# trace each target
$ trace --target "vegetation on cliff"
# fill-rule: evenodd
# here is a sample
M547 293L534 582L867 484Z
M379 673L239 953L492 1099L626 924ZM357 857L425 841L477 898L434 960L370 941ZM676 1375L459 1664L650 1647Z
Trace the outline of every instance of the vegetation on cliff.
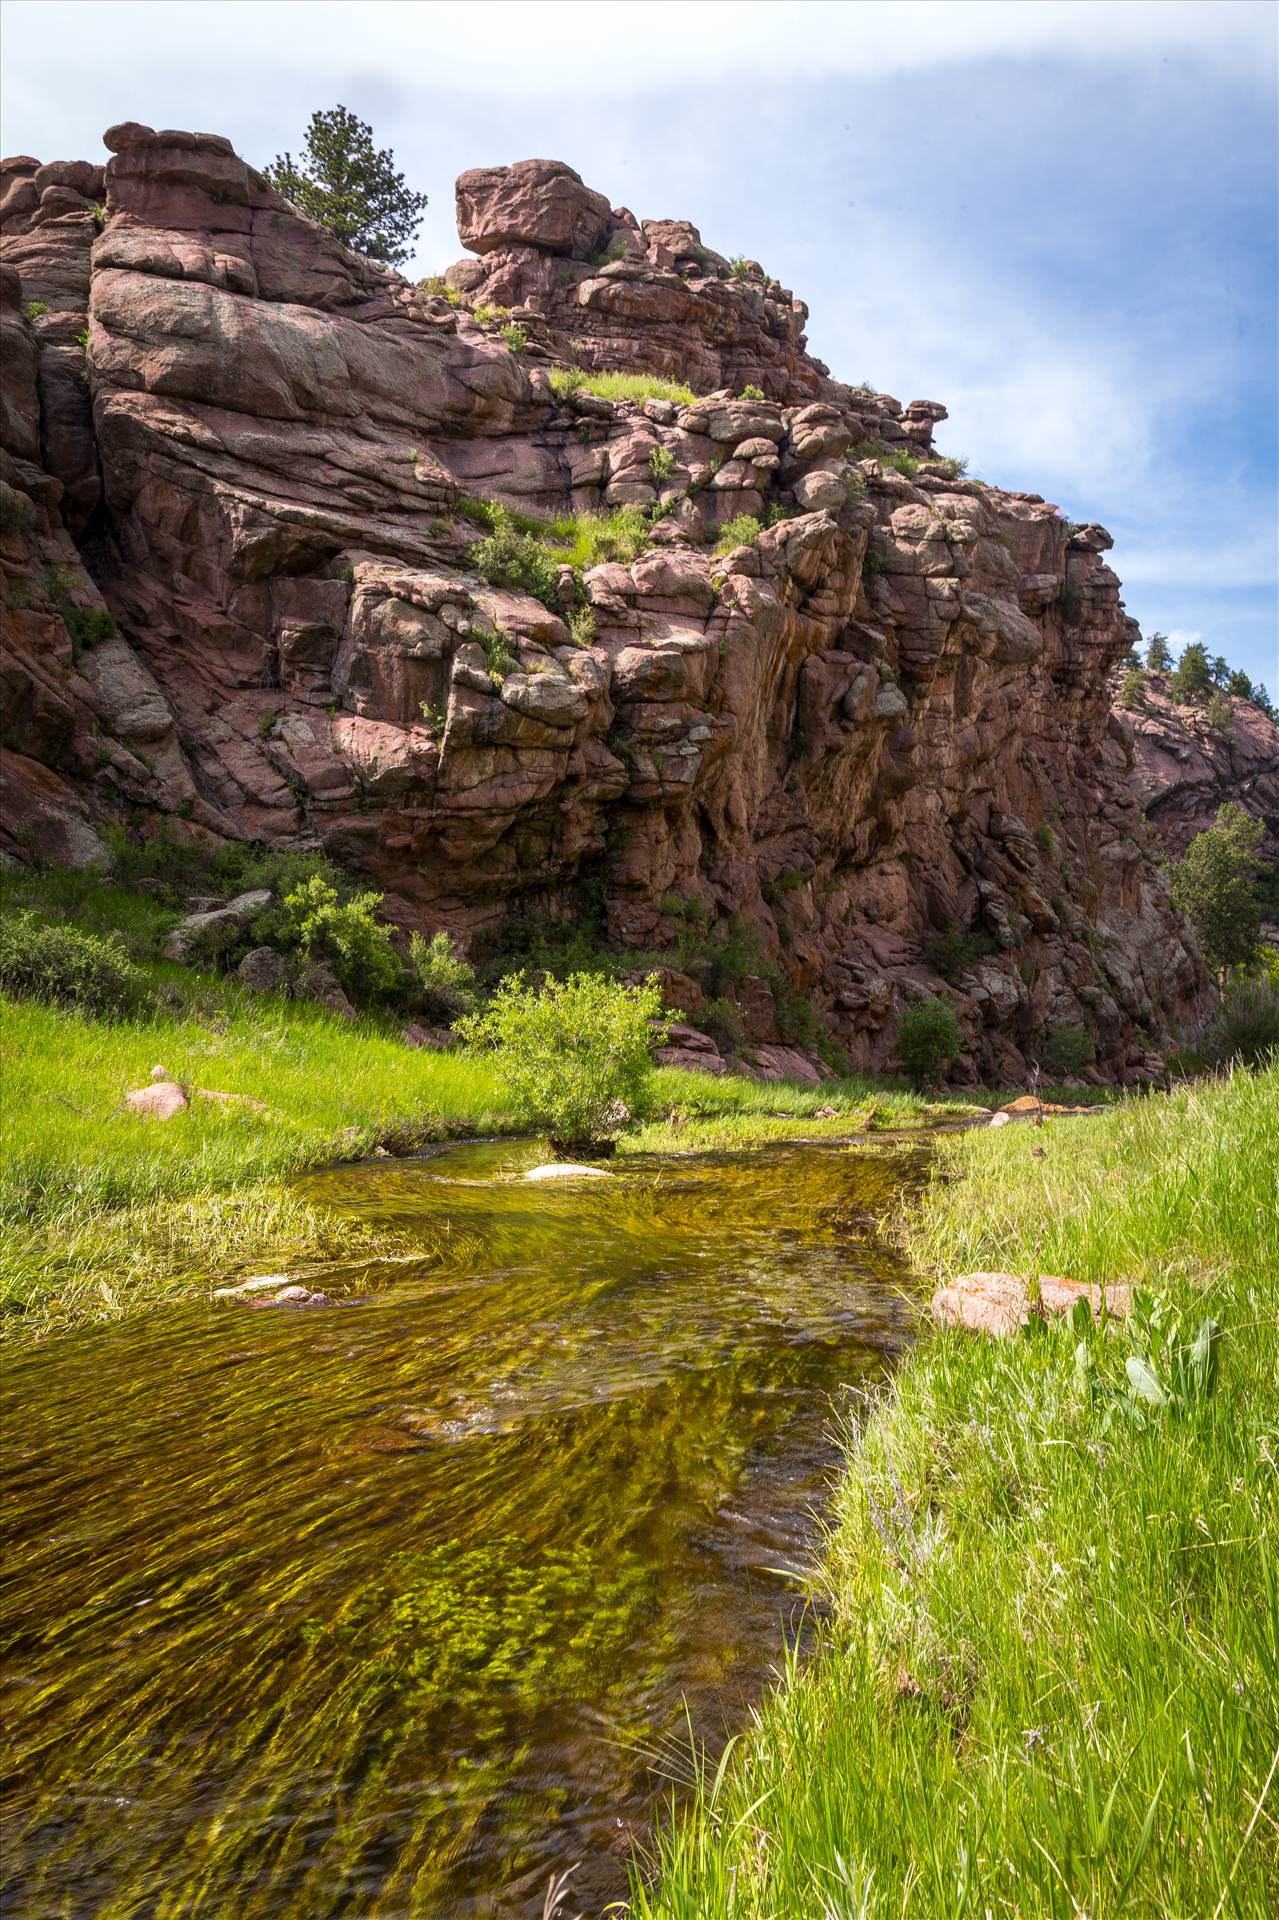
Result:
M403 174L395 170L392 150L375 147L371 126L340 104L334 108L312 113L299 162L287 151L265 170L271 186L301 211L324 225L344 244L389 266L408 259L429 198L408 188Z
M908 1356L886 1397L850 1423L848 1472L839 1492L823 1582L831 1614L811 1663L792 1661L784 1685L719 1769L704 1768L691 1804L660 1839L656 1876L636 1888L635 1911L646 1920L770 1920L779 1915L954 1917L985 1913L1262 1918L1279 1903L1274 1804L1279 1694L1279 1565L1275 1562L1279 1191L1273 1145L1279 1123L1279 1068L1145 1098L1045 1135L1042 1159L1017 1128L950 1139L910 1232L910 1252L926 1274L995 1268L1143 1282L1156 1299L1121 1332L1042 1326L1011 1342L940 1333ZM1168 1383L1206 1315L1220 1323L1217 1381L1116 1416L1132 1376Z

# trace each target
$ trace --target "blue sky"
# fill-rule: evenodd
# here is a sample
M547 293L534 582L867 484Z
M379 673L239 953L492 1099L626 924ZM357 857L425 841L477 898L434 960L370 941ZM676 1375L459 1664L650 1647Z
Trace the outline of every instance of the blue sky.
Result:
M3 13L3 148L48 159L101 156L100 131L119 118L222 132L259 165L300 142L311 109L341 101L367 118L414 183L432 196L417 265L432 272L458 256L451 183L462 167L541 155L565 158L591 183L638 214L691 217L713 247L758 257L811 305L810 343L839 376L951 408L938 442L985 479L1041 492L1078 520L1099 519L1112 530L1127 603L1144 628L1200 639L1279 693L1279 445L1277 20L1270 0L1142 0L974 4L647 0L470 0L470 4L123 0L8 0Z

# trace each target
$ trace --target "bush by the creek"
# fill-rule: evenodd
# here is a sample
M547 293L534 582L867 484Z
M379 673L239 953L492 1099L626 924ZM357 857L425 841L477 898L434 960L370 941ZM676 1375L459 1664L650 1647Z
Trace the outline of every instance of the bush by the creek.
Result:
M280 906L266 909L253 923L253 938L283 951L298 950L310 961L327 964L343 989L357 1000L377 1000L392 996L403 983L403 968L391 940L391 930L374 918L384 896L374 891L353 894L343 900L336 885L323 873L317 871L286 895Z
M1047 1027L1041 1051L1041 1064L1048 1074L1055 1078L1077 1078L1091 1062L1094 1052L1092 1037L1087 1028L1055 1023Z
M1279 966L1262 966L1253 971L1237 973L1229 978L1220 1005L1203 1038L1208 1058L1218 1065L1241 1064L1259 1068L1279 1061Z
M916 1087L922 1087L938 1080L962 1050L963 1040L957 1017L948 1003L931 996L922 996L905 1009L899 1017L897 1033L897 1053L901 1066Z
M459 1019L455 1028L468 1047L493 1054L501 1085L518 1121L545 1133L557 1150L585 1152L602 1147L620 1131L630 1114L643 1107L652 1072L652 1045L662 1030L661 988L655 976L639 986L623 984L598 974L576 973L562 981L547 977L539 988L518 972L502 982L485 1010Z
M456 949L446 931L439 931L428 941L419 933L413 933L410 943L410 965L421 1010L432 1020L449 1022L474 1009L477 997L476 971Z
M136 1004L141 995L142 977L130 961L122 941L114 934L95 934L71 925L52 925L29 910L0 917L0 988L14 996L32 998L99 1016L121 1015Z

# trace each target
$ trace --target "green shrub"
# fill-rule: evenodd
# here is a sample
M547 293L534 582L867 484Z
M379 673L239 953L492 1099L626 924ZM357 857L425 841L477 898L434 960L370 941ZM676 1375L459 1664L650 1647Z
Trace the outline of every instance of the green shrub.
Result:
M581 572L604 561L615 560L625 564L636 557L648 544L651 532L650 524L640 508L628 505L607 514L586 514L561 519L549 524L547 536L554 544L556 561Z
M462 296L459 290L451 286L440 276L431 276L418 283L418 291L431 296L444 298L450 306L456 308L462 305Z
M400 986L403 972L387 927L377 922L374 915L384 896L372 891L355 894L344 900L323 873L316 872L286 895L279 909L267 909L254 924L253 937L276 947L301 949L308 959L325 962L351 998L363 1001L385 998Z
M514 665L514 658L508 634L503 629L495 628L474 635L482 642L488 676L495 688L499 689Z
M730 258L729 263L729 272L731 278L738 280L749 277L749 262L745 256L738 255Z
M590 264L597 269L624 257L628 249L626 237L620 233L614 235L613 239L603 246L595 250L589 257Z
M651 399L667 399L682 405L692 405L697 397L687 385L656 374L615 370L587 371L576 369L556 370L550 374L552 389L560 394L581 390L612 401L639 404Z
M511 915L499 932L481 938L483 979L492 983L517 970L527 969L537 976L551 975L559 980L584 971L614 977L618 970L616 961L606 948L597 924L588 923L591 916L570 918L529 910Z
M1237 1062L1254 1068L1279 1063L1279 978L1264 970L1234 974L1227 983L1220 1007L1203 1038L1203 1049L1214 1063L1222 1066Z
M899 1017L897 1029L897 1055L902 1067L915 1086L921 1088L938 1079L962 1051L963 1039L957 1017L949 1004L932 996L923 996L906 1008Z
M715 1041L722 1053L732 1055L739 1054L745 1042L745 1031L741 1011L733 1000L725 996L718 996L707 1003L694 1022L702 1032Z
M472 565L492 585L515 588L528 593L554 611L559 609L559 562L540 539L519 531L508 512L498 507L494 512L491 532L471 546L469 557Z
M524 326L517 322L509 322L500 327L500 337L511 352L518 354L524 353L528 344L528 334Z
M1039 849L1048 856L1052 855L1055 850L1055 837L1052 827L1046 822L1041 822L1034 828L1034 840Z
M568 615L567 623L573 644L585 648L592 645L596 636L596 618L593 610L588 606L576 609Z
M112 638L116 632L114 618L103 608L84 608L65 602L59 608L71 640L73 659L78 660L82 652Z
M1174 700L1180 703L1187 703L1198 699L1209 692L1212 686L1211 672L1205 646L1200 642L1190 642L1184 649L1170 681L1170 691Z
M669 476L675 465L674 455L668 448L659 445L654 447L650 453L648 465L654 479L659 482Z
M34 526L36 515L35 503L26 495L4 483L0 487L0 533L27 532ZM11 598L5 602L9 605L15 604Z
M1220 691L1214 690L1207 703L1206 717L1209 727L1215 732L1224 737L1232 736L1234 729L1234 716L1230 702Z
M969 464L967 458L962 456L954 456L941 458L937 463L940 467L945 477L952 479L961 479L967 474Z
M624 1123L624 1114L642 1108L652 1072L653 1023L662 1021L661 990L655 976L641 986L627 986L598 974L576 973L563 982L547 978L541 988L529 986L521 972L504 980L485 1012L464 1016L455 1027L469 1048L492 1051L502 1086L519 1120L546 1133L558 1151L588 1151L610 1141Z
M1047 1027L1039 1063L1052 1078L1078 1078L1092 1059L1094 1051L1092 1038L1087 1028L1057 1023Z
M130 962L121 939L113 934L97 935L72 925L51 925L28 909L14 915L0 915L0 988L16 997L31 998L98 1016L123 1015L139 999L144 981Z
M995 946L993 939L982 930L963 932L951 923L945 932L928 943L926 953L929 963L941 978L952 984L980 958L992 952Z
M49 311L47 303L39 300L33 300L25 305L22 309L23 318L29 322L32 322L47 315Z
M760 519L748 514L739 514L724 524L718 535L715 549L716 553L723 554L742 546L753 544L764 530Z
M744 400L755 401L764 401L767 397L762 389L757 385L752 383L746 385L742 390L740 398Z
M1127 709L1138 709L1144 704L1145 692L1145 673L1139 666L1129 667L1122 683L1119 697L1121 705Z
M1218 811L1215 826L1195 836L1181 861L1171 869L1171 893L1174 904L1192 920L1209 963L1222 972L1231 967L1248 965L1256 956L1260 933L1261 913L1256 884L1262 863L1257 852L1265 833L1261 823L1250 818L1237 803L1227 802Z
M455 948L448 933L441 930L428 941L419 933L413 933L410 943L410 964L422 1011L433 1021L449 1022L473 1009L477 998L475 970Z

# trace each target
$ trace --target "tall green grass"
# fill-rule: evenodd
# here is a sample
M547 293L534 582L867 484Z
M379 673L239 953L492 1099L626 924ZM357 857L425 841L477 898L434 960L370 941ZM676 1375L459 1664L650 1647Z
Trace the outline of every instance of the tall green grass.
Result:
M635 1890L634 1912L645 1920L958 1919L962 1916L1261 1920L1279 1910L1279 1574L1275 1463L1279 1460L1279 1074L1273 1070L1127 1103L1104 1116L948 1139L909 1239L919 1267L932 1276L981 1267L1146 1281L1180 1306L1190 1325L1210 1313L1222 1324L1219 1392L1198 1414L1110 1426L1073 1384L1076 1335L1063 1326L1003 1344L950 1333L920 1343L885 1397L852 1422L822 1583L831 1609L811 1662L788 1661L781 1686L719 1769L703 1768L690 1802L660 1837L654 1871ZM1092 1341L1120 1382L1128 1335L1115 1330Z
M287 1192L287 1175L331 1159L356 1157L382 1142L398 1150L463 1131L494 1131L507 1124L489 1063L466 1054L414 1051L365 1022L349 1023L310 1005L257 997L227 982L156 966L157 989L177 1002L172 1010L134 1021L101 1022L32 1002L0 1000L5 1095L0 1130L0 1313L28 1315L41 1325L140 1303L188 1286L212 1270L268 1259L372 1248L372 1238L320 1215ZM189 1110L163 1122L136 1116L123 1107L126 1093L146 1083L155 1064L186 1085L263 1101L267 1111L192 1098Z
M552 388L558 394L584 391L611 401L628 401L639 405L650 399L668 399L683 405L693 405L697 397L685 383L655 374L618 370L591 371L575 369L554 369L549 376Z

